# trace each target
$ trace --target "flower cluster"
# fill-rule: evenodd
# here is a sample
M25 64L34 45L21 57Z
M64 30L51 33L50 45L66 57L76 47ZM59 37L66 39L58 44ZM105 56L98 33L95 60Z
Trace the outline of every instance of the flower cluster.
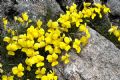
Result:
M15 77L13 76L9 76L3 75L2 78L2 80L15 80L13 78Z
M112 32L115 36L116 38L117 36L119 43L120 41L120 29L119 31L118 26L111 26L111 28L107 31L111 34Z
M82 11L78 11L77 9L77 5L75 4L73 4L69 9L67 6L67 10L65 14L61 14L59 18L55 21L49 20L47 23L47 28L42 27L43 23L39 18L37 21L33 21L36 23L34 24L30 24L28 23L33 22L29 17L27 13L27 12L22 13L21 17L17 16L14 17L15 22L17 22L25 26L26 30L26 32L21 34L17 33L18 34L13 34L11 31L12 36L7 36L3 39L7 44L6 48L8 52L8 55L13 56L18 55L17 51L19 50L21 54L26 54L24 64L20 62L20 64L19 65L12 68L12 73L18 77L23 77L25 71L31 71L31 70L34 66L36 70L34 74L36 74L36 78L38 79L45 80L56 80L59 78L55 75L54 71L49 70L48 71L46 66L50 66L53 67L59 64L60 60L61 61L66 64L70 62L69 58L70 58L69 52L72 48L73 49L78 53L82 52L81 51L81 48L85 46L87 44L90 37L89 28L88 30L87 23L83 20L88 18L90 19L94 19L98 14L101 19L102 17L102 12L105 14L109 12L110 10L105 5L95 4L94 7L91 7L91 3L84 3L84 7ZM8 23L6 18L3 18L3 21L4 25L8 25L6 24ZM8 78L10 77L4 76L2 77L4 78ZM81 36L76 36L76 35L80 35ZM49 63L50 65L47 64Z

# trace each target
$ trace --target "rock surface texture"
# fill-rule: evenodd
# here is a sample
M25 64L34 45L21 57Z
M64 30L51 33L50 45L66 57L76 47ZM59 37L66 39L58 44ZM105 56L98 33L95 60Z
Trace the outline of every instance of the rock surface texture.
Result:
M115 47L115 45L105 38L95 31L91 29L90 31L91 35L91 38L88 45L84 48L80 54L77 54L73 51L70 52L71 56L71 62L67 65L63 65L61 62L60 66L55 68L56 72L59 74L60 78L59 80L120 80L120 51L119 49Z
M115 16L116 14L116 16L120 16L120 0L109 0L107 4L108 6L108 8L109 6L111 10L111 14Z

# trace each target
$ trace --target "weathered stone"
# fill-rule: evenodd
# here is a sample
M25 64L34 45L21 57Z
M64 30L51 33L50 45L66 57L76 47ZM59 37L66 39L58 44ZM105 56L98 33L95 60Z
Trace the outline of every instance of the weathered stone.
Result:
M95 4L96 3L101 3L101 1L99 0L93 0Z
M61 76L63 77L59 76L61 78L58 80L66 80L64 79L71 80L120 80L120 51L115 45L105 38L95 31L91 29L90 28L91 37L89 42L86 47L84 47L80 54L77 54L73 51L70 52L71 56L70 60L72 61L67 65L63 65L62 62L59 67L53 68L57 71L58 75L63 75Z
M120 0L109 0L107 3L107 4L110 8L111 10L111 14L115 16L115 15L120 16Z

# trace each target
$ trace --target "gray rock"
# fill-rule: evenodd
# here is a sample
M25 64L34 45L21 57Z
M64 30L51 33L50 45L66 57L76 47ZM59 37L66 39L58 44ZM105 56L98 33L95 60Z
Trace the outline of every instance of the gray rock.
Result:
M90 28L91 37L89 42L87 46L83 48L83 49L80 54L77 54L73 51L70 52L71 58L70 57L71 62L67 65L65 65L61 63L60 62L60 66L55 67L54 69L57 73L60 78L59 80L66 80L64 79L71 80L120 80L120 51L119 49L115 47L115 45L105 38L95 31L91 29Z
M95 4L96 3L101 3L101 1L99 0L93 0Z
M110 8L111 10L111 14L114 15L120 16L120 0L109 0L107 4Z

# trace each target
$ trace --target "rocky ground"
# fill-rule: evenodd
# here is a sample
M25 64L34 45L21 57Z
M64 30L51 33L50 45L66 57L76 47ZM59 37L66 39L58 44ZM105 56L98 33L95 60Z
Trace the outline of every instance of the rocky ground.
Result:
M93 21L90 29L91 37L89 42L87 46L82 50L81 54L73 54L76 52L72 51L71 52L71 62L67 65L59 64L61 65L54 68L54 69L59 77L59 80L120 80L120 43L114 37L110 37L111 35L107 32L110 27L111 23L120 27L120 1L118 0L110 0L102 2L100 1L102 0L91 0L89 1L94 2L105 3L111 9L111 13L105 16L104 17L100 22L100 20L96 21ZM66 5L71 5L72 3L73 2L77 4L78 4L80 10L82 4L79 4L85 0L80 0L82 1L81 2L78 0L3 0L1 1L0 2L0 19L1 20L3 16L8 16L11 21L14 15L19 15L21 12L28 11L30 15L31 14L35 15L33 17L35 20L39 15L45 21L47 21L47 19L56 19L58 18L60 13L64 13ZM1 21L0 21L0 25L1 25L2 25ZM0 30L1 29L3 28L0 26ZM102 23L101 24L101 25L98 24Z

